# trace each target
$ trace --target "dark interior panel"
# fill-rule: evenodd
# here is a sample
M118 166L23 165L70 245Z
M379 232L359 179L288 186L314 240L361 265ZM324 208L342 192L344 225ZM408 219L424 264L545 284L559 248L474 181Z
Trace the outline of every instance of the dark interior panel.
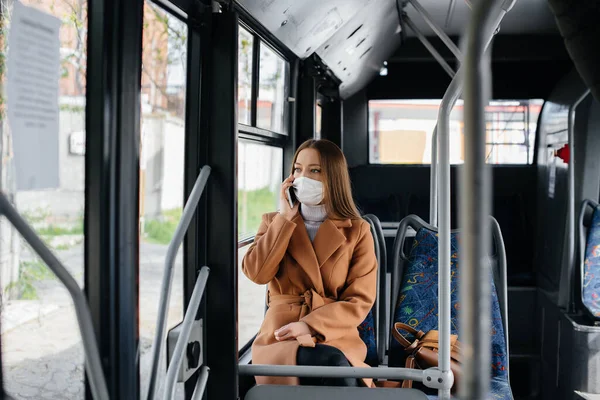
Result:
M590 326L588 321L580 315L567 313L557 307L553 298L543 291L539 291L537 305L540 318L538 342L541 348L541 373L544 380L541 386L541 398L551 400L576 399L575 391L596 394L600 393L600 381L598 377L600 373L600 326Z
M568 205L568 165L553 154L568 142L568 114L570 105L585 92L585 86L576 71L572 70L556 87L544 106L539 121L537 140L537 179L538 223L536 244L535 263L537 267L539 287L552 297L557 299L563 274L562 270L565 263L566 233ZM598 135L590 135L590 130L598 130L597 118L590 115L591 99L581 103L577 110L575 124L576 154L577 162L575 181L575 195L576 213L584 195L598 194L598 177L600 173L598 159Z
M509 328L510 358L510 365L511 387L515 398L525 398L530 399L535 398L539 390L540 353L537 341L537 328L540 324L534 317L537 311L537 291L535 287L511 287L508 292Z
M493 182L494 201L493 216L498 220L504 236L508 265L508 285L527 285L533 283L533 250L532 241L535 236L535 191L536 169L532 166L501 166L493 168ZM373 213L383 221L399 221L407 215L415 214L426 220L429 220L429 196L430 168L426 166L408 166L371 165L351 168L350 171L355 197L359 207L363 213ZM458 216L457 203L458 183L457 167L451 167L452 226L456 229Z
M560 37L556 35L543 36L527 35L499 35L493 40L492 69L493 97L497 99L519 99L548 98L555 84L573 68L573 64L568 55ZM399 48L393 56L388 59L388 76L376 76L367 89L367 98L372 99L441 99L450 83L451 79L417 39L409 38ZM456 60L444 45L436 38L430 38L433 45L452 67L456 69ZM459 40L454 38L455 43Z
M520 62L495 61L492 65L493 71L492 82L494 99L521 99L548 98L553 87L547 82L556 82L566 74L572 67L572 63L568 60L545 61L534 60L530 61L524 60ZM368 99L441 99L450 83L451 79L439 65L434 62L420 61L416 62L388 63L388 76L377 76L368 87Z

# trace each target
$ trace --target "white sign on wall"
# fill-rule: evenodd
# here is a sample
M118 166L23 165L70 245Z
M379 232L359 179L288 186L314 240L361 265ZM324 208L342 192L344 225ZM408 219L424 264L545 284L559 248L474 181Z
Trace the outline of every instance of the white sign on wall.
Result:
M70 134L69 139L69 150L70 154L75 155L81 155L81 156L85 155L86 145L86 139L84 131L77 131Z
M15 169L17 173L17 190L29 190L55 188L59 187L58 156L59 109L58 101L60 72L60 46L59 31L62 23L60 19L15 1L8 37L9 49L7 63L7 105L8 121L12 131L15 160Z

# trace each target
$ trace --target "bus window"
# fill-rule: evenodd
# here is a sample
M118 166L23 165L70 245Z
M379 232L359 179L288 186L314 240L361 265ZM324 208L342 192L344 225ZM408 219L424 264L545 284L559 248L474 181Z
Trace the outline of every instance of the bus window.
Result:
M253 60L254 38L250 32L241 26L239 27L238 48L238 123L247 125L251 125L252 95Z
M287 63L269 47L261 41L260 46L260 59L259 86L257 110L257 127L274 132L286 134L288 129L284 129L285 115L286 106L287 102L285 97L286 93L287 77Z
M287 99L289 88L289 61L283 58L258 35L243 25L239 25L238 60L239 79L238 86L238 156L237 160L238 172L238 320L238 343L241 350L258 331L263 320L265 301L265 287L257 285L247 279L241 270L241 264L244 256L252 242L261 222L263 214L277 210L278 206L280 185L283 179L283 150L288 132Z
M256 234L264 213L276 211L278 207L279 191L282 179L283 149L251 142L239 141L238 146L238 237L242 246L238 249L239 303L238 313L239 345L241 349L257 332L263 319L265 288L250 281L244 276L241 270L241 262L245 253L252 242L252 237Z
M59 34L60 46L60 77L58 81L58 125L56 130L50 129L43 134L51 135L52 146L45 149L40 165L52 165L52 170L38 175L33 186L19 178L24 172L14 158L31 150L31 142L25 147L12 139L19 133L11 131L4 107L5 99L0 98L0 123L2 171L0 187L47 245L64 264L80 286L84 287L84 224L85 198L84 194L85 174L85 113L87 41L87 1L43 1L23 0L22 4L58 18L61 22ZM7 220L3 217L0 221L0 272L2 316L2 355L5 391L13 398L84 398L83 348L79 328L71 298L64 286L23 240ZM14 3L2 1L0 44L0 96L5 96L5 65L8 33ZM37 166L27 165L32 169Z
M239 141L238 148L238 238L242 239L255 234L260 224L262 215L267 212L275 211L278 207L279 189L282 179L283 149L244 141Z
M316 105L315 116L315 139L321 139L321 135L322 117L322 107L321 105L317 103Z
M185 117L188 29L186 24L150 1L145 1L144 12L141 93L142 112L141 119L140 197L139 290L140 380L141 399L146 397L152 357L152 343L154 339L161 286L167 250L181 216L183 208ZM183 320L183 271L182 246L176 259L168 312L167 331ZM158 368L159 387L165 375L165 368ZM183 398L183 385L178 384L177 398Z
M433 131L436 124L441 100L374 100L369 102L369 150L370 164L430 164ZM486 118L487 124L488 149L487 160L489 164L520 164L525 165L533 163L535 136L537 121L543 102L542 100L526 100L524 101L493 101L488 105ZM464 162L464 126L462 122L462 101L459 100L451 113L450 130L450 159L452 164L460 164Z

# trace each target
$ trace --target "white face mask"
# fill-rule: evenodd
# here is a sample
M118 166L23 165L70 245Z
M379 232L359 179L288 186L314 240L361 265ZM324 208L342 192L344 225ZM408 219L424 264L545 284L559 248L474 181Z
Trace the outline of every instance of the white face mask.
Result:
M296 197L300 203L311 206L315 206L320 204L323 200L324 196L324 191L322 182L318 181L305 177L296 178L293 182L293 186Z

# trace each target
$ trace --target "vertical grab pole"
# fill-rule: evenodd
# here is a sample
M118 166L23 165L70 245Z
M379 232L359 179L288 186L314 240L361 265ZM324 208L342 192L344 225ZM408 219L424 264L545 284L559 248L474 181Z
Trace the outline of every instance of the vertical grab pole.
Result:
M438 327L440 336L439 341L440 345L439 358L439 368L443 374L451 374L450 363L450 342L451 282L451 209L450 184L449 133L450 113L461 93L462 85L463 68L461 67L449 86L445 94L439 111L437 133L439 165L436 167L439 172L439 210L438 263ZM445 400L450 399L450 387L439 389L439 400Z
M486 144L485 107L489 99L491 76L489 53L485 54L488 41L504 16L514 6L514 0L482 0L474 4L473 15L468 27L464 65L465 91L464 96L465 158L460 189L460 219L462 232L461 255L463 262L459 285L461 302L460 324L463 346L463 377L460 388L460 398L466 400L486 398L489 389L490 371L490 337L489 333L491 308L490 299L491 284L489 268L486 268L490 242L489 215L491 208L491 177L486 161Z
M437 135L437 148L439 163L436 167L438 174L435 184L439 185L439 218L438 287L438 307L439 311L438 320L440 336L439 368L443 374L451 374L450 367L450 318L451 296L451 213L450 180L449 140L450 128L450 114L456 102L461 95L465 72L465 68L460 67L448 88L441 103L438 118L438 123L433 135ZM484 44L484 49L490 43L498 25L504 16L512 7L514 0L505 0L497 18L491 28L487 29L480 39ZM450 391L447 389L439 389L439 399L450 399ZM464 202L464 190L461 190L461 196ZM465 136L465 150L468 140ZM487 356L489 359L489 351L486 351ZM485 168L485 153L483 160ZM489 295L486 299L489 303ZM460 283L461 288L465 285ZM489 316L489 309L486 310Z
M459 62L462 60L462 56L460 50L448 36L443 29L438 26L433 19L422 5L416 0L408 0L416 10L423 18L430 27L448 48L452 52Z
M586 97L590 94L590 90L588 89L576 99L576 101L569 107L568 116L568 139L569 149L571 156L568 163L568 216L567 257L566 279L562 280L562 284L559 293L559 305L565 308L570 312L574 311L575 307L572 285L576 259L575 238L575 223L576 215L575 192L575 153L576 149L575 130L575 125L576 109Z

